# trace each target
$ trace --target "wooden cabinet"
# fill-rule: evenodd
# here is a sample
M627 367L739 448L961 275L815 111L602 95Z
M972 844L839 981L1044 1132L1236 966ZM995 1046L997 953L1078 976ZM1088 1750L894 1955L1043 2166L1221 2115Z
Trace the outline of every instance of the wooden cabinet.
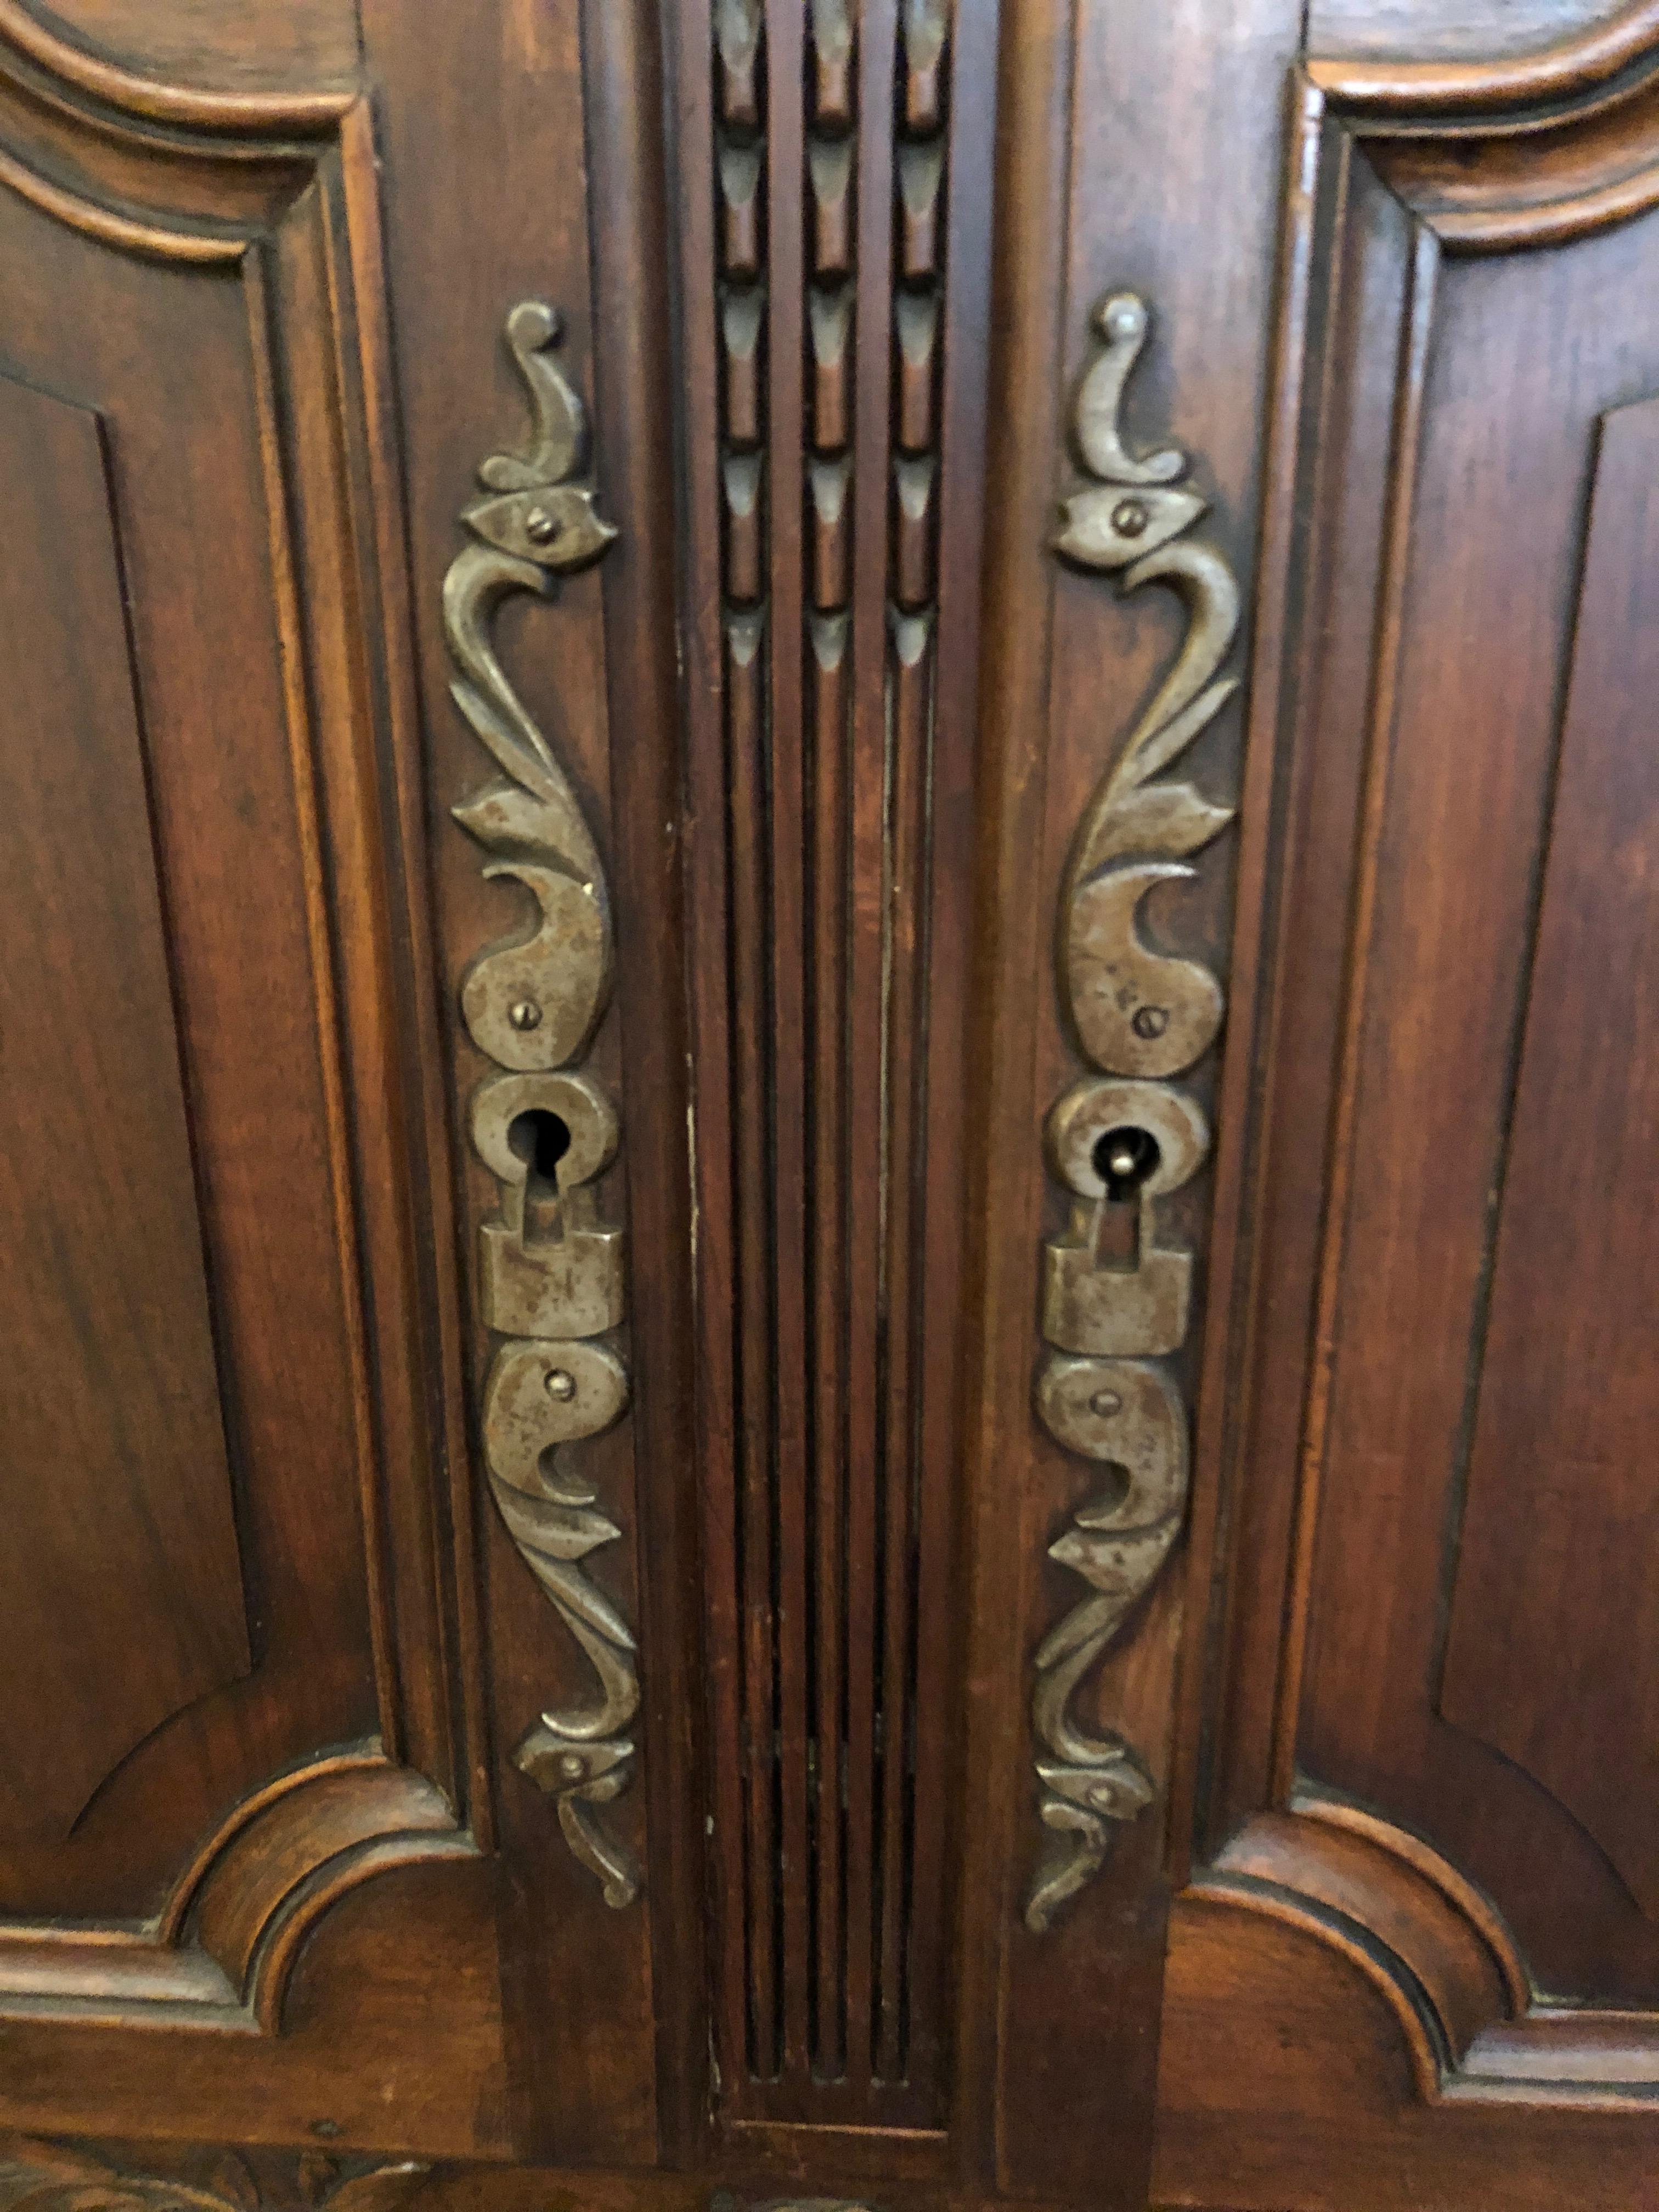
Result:
M1651 1478L1659 1212L1659 8L1577 0L0 0L0 2212L744 2212L760 2205L1415 2212L1659 2203L1659 1494Z

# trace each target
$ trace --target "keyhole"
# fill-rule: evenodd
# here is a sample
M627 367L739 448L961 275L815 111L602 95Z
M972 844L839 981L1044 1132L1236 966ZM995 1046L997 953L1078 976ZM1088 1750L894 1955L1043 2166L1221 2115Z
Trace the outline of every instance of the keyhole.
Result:
M1091 1155L1095 1171L1104 1185L1107 1201L1116 1204L1130 1201L1157 1170L1161 1158L1159 1145L1148 1129L1134 1125L1124 1125L1108 1130L1097 1141Z
M507 1132L508 1146L527 1168L525 1193L525 1230L527 1239L562 1234L562 1224L557 1165L572 1146L572 1133L562 1116L549 1109L532 1109L515 1115Z

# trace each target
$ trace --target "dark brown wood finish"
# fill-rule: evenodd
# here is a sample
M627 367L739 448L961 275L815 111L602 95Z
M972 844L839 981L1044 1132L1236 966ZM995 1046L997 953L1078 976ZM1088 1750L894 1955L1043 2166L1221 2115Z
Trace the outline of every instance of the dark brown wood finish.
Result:
M1644 892L1619 855L1640 848L1646 744L1641 473L1605 461L1640 440L1656 370L1642 270L1652 249L1650 39L1630 10L1616 54L1597 36L1482 68L1316 61L1301 88L1290 168L1267 556L1283 579L1263 605L1253 753L1264 799L1246 830L1245 881L1267 957L1233 1040L1241 1101L1220 1170L1238 1192L1235 1324L1216 1369L1234 1413L1218 1439L1233 1532L1215 1761L1198 1799L1210 1863L1176 1911L1165 2021L1160 2183L1184 2201L1375 2205L1468 2199L1483 2163L1514 2201L1626 2204L1654 2160L1651 1925L1639 1902L1645 1860L1625 1809L1644 1802L1641 1601L1616 1590L1645 1559L1631 1453L1644 1360L1617 1333L1638 1322L1638 1270L1613 1260L1613 1219L1639 1221ZM1214 2059L1231 1990L1255 2057L1224 2083ZM1549 1151L1566 1128L1595 1162L1594 1197ZM1319 2054L1298 2078L1268 2054L1289 2039Z
M1160 1802L1122 1832L1103 1872L1055 1927L1036 1936L1019 1920L1042 1843L1028 1704L1036 1639L1073 1600L1043 1553L1085 1495L1090 1472L1047 1437L1030 1406L1039 1249L1062 1215L1045 1171L1042 1115L1079 1072L1053 981L1055 888L1083 806L1180 641L1179 602L1152 592L1121 607L1098 576L1062 569L1050 552L1057 495L1076 486L1065 422L1100 302L1126 285L1151 302L1154 336L1131 393L1127 429L1137 450L1174 436L1191 453L1227 559L1247 579L1273 272L1270 222L1279 178L1277 131L1284 72L1295 50L1296 12L1267 4L1229 19L1237 44L1225 78L1182 66L1197 32L1156 15L1030 6L1005 19L1000 184L999 416L988 496L997 523L988 575L984 939L979 983L990 1093L978 1186L988 1193L981 1249L988 1279L973 1424L976 1560L968 1897L979 1901L963 1926L968 2017L988 2021L964 2082L963 2122L1003 2185L1133 2205L1143 2200L1151 2155L1156 2002L1164 1947L1167 1748L1184 1584L1178 1555L1085 1695L1097 1723L1127 1735L1150 1761ZM1203 857L1199 883L1156 908L1158 934L1224 967L1231 857L1224 843ZM1196 781L1217 798L1237 790L1237 714L1228 709L1194 757ZM1200 1243L1209 1193L1200 1180L1169 1208L1175 1242ZM1189 228L1170 218L1171 191L1191 210Z
M1503 1217L1492 1256L1485 1346L1438 1705L1447 1721L1486 1741L1543 1784L1597 1844L1650 1923L1659 1910L1659 1874L1645 1803L1655 1742L1656 1652L1646 1630L1656 1610L1644 1582L1659 1553L1644 1470L1653 1325L1647 1257L1653 1246L1650 1005L1653 911L1644 887L1653 837L1650 720L1659 672L1645 663L1659 629L1646 596L1658 571L1650 496L1659 400L1617 407L1601 418L1526 1026L1508 1141ZM1512 1653L1534 1638L1553 1663L1516 1675ZM1605 1995L1605 1966L1588 1990L1565 1986L1565 1995ZM1510 1534L1517 1519L1529 1532L1523 1549ZM1656 1995L1630 1973L1631 1996Z
M984 295L984 193L951 152L990 112L990 46L931 2L897 7L720 5L677 11L676 88L687 216L681 230L683 341L692 371L687 432L690 686L688 716L702 1411L720 2102L735 2126L879 2120L938 2130L951 2039L944 1960L951 1897L946 1816L957 1750L949 1583L961 1303L955 1291L965 1209L963 951L969 930L977 571L974 512L981 379L953 366L958 251L965 312Z
M204 1711L185 1715L120 1776L64 1853L12 1863L7 1901L13 1911L147 1912L199 1832L272 1771L319 1745L372 1735L379 1719L357 1524L359 1386L335 1233L329 1094L316 1013L302 817L283 743L287 716L273 605L250 294L191 267L132 257L55 219L10 191L0 208L15 265L39 272L9 316L9 350L16 374L94 401L107 421L124 550L173 983L186 1036L171 1052L192 1105L220 1354L234 1388L228 1443L250 1516L247 1567L268 1662L230 1702L251 1706L227 1727ZM204 786L175 732L192 711L198 730L216 713L264 715L279 742ZM191 331L198 383L155 390L156 349L165 330ZM177 1119L180 1082L164 1059L132 1094L128 1111ZM244 666L234 672L213 648L225 606L247 611ZM312 1294L295 1334L270 1330L270 1302L286 1279ZM173 1771L137 1841L120 1784L147 1796L156 1761ZM106 678L131 692L122 625L105 616ZM261 1223L287 1208L295 1233L284 1260L267 1251ZM92 1194L79 1176L59 1181L66 1235ZM79 1114L110 1109L81 1071ZM308 1522L315 1549L281 1534L295 1513ZM332 1624L321 1644L304 1635L308 1615ZM129 777L136 738L128 708L125 740ZM118 1644L101 1652L104 1667L119 1668ZM210 535L231 542L208 559ZM98 732L118 747L118 722Z
M222 94L145 77L9 9L0 21L0 252L6 258L6 391L50 413L9 447L19 531L32 542L14 597L15 827L46 806L58 826L8 872L42 919L68 915L55 957L77 962L58 1051L43 1063L40 1009L18 998L7 1024L9 1106L22 1127L48 1110L87 1157L61 1173L8 1146L15 1185L100 1358L98 1380L64 1394L84 1440L56 1474L24 1421L10 1427L7 1476L52 1507L37 1594L12 1609L8 1632L73 1655L49 1718L63 1740L62 1775L4 1858L0 2075L10 2123L62 2129L96 2081L100 2124L133 2130L360 2137L384 2130L387 2081L447 2076L413 2127L433 2145L471 2151L501 2137L494 1949L477 1864L410 1872L395 1916L402 1978L459 1973L456 2010L429 2039L396 2001L382 1929L354 1910L362 1884L422 1862L470 1862L465 1717L473 1696L432 1425L442 1376L422 1370L434 1301L416 1197L423 1030L411 1005L396 816L416 764L391 676L398 629L384 565L400 539L386 447L378 234L366 112L325 66L301 92L270 74ZM167 1654L181 1631L221 1650L209 1672L182 1682ZM100 1410L128 1425L96 1502ZM354 1959L319 2021L305 1992L349 1949ZM133 1348L148 1343L169 1395L151 1417ZM100 1585L80 1595L50 1563L66 1545ZM163 1618L132 1620L160 1547ZM95 1048L84 1015L101 995L112 1033ZM100 1550L148 1513L125 1558ZM123 1219L120 1177L140 1184Z
M640 1492L643 1641L655 1658L644 1680L645 1723L655 1748L645 1780L650 1819L658 2146L664 2164L689 2166L704 2151L708 2115L703 1776L706 1756L698 1464L685 1445L695 1417L690 1313L693 1245L689 1152L681 759L676 740L679 699L672 500L675 384L671 313L659 246L667 229L666 70L660 21L645 0L624 9L589 0L583 23L587 138L596 209L626 209L630 219L593 223L594 286L603 357L596 370L595 399L607 425L607 491L628 554L605 568L607 672L615 713L636 740L618 749L615 764L617 865L636 924L619 955L619 992L646 1011L623 1039L631 1158L650 1200L632 1221L637 1425L648 1480Z
M0 1725L0 1834L58 1850L94 1790L137 1744L179 1712L248 1674L251 1654L137 711L131 681L118 532L103 428L94 412L7 377L0 382L0 499L37 561L9 568L3 648L9 669L10 793L0 866L7 957L0 976L9 1115L0 1158L9 1370L0 1413L19 1474L0 1572L0 1601L18 1662ZM64 1636L64 1620L100 1623L100 1633ZM177 1604L182 1554L190 1579L187 1611Z
M515 925L447 811L489 765L447 695L451 672L438 617L438 583L458 543L455 520L480 454L511 438L522 403L499 331L507 309L526 297L549 300L563 318L561 362L590 408L599 508L621 532L602 572L565 580L552 603L504 609L498 641L526 707L571 772L605 856L619 922L617 1011L601 1029L588 1062L622 1105L623 1146L604 1206L627 1213L632 1239L634 1414L580 1451L607 1508L629 1534L595 1576L641 1630L647 1702L638 1738L645 1781L607 1814L635 1854L648 1842L641 1903L614 1911L568 1849L554 1806L514 1766L510 1754L540 1709L582 1701L586 1663L493 1511L481 1504L501 1838L509 1867L502 1918L515 2129L526 2149L569 2160L684 2155L698 2127L702 2037L697 1998L700 1861L689 1755L696 1741L695 1653L684 1618L696 1573L696 1526L689 1522L683 1273L689 1255L676 911L678 868L672 724L672 605L664 583L672 538L672 488L665 469L665 322L641 316L640 259L650 197L654 33L645 11L582 21L568 9L536 18L503 6L457 44L431 39L404 9L366 9L368 58L385 101L392 305L397 327L424 334L398 356L410 453L412 567L431 767L428 830L447 994L477 948ZM471 1152L460 1113L484 1064L464 1035L456 1036L455 1146L475 1219L495 1212L495 1185ZM450 162L427 158L431 115L447 113ZM653 2003L653 1944L668 1963L662 2013ZM622 1194L642 1174L648 1200L625 1207ZM475 1320L475 1389L483 1380L485 1350ZM665 2038L660 2078L653 2016ZM659 2078L673 2109L659 2115Z
M1538 259L1441 261L1432 235L1409 228L1355 160L1347 185L1348 225L1368 243L1394 375L1377 379L1395 489L1382 516L1382 659L1372 693L1350 981L1352 1015L1339 1080L1332 1207L1342 1251L1327 1261L1319 1332L1335 1346L1332 1371L1315 1382L1307 1453L1327 1498L1308 1559L1309 1632L1300 1705L1280 1717L1278 1759L1410 1817L1480 1878L1513 1918L1545 1986L1571 1994L1640 1994L1639 1923L1609 1935L1595 1966L1539 1948L1591 1941L1589 1899L1606 1877L1585 1857L1528 1934L1526 1900L1537 1881L1562 1880L1565 1838L1503 1797L1526 1786L1510 1767L1467 1790L1467 1747L1446 1738L1431 1765L1443 1575L1455 1570L1458 1496L1479 1407L1468 1359L1489 1340L1491 1192L1504 1193L1519 1026L1527 1001L1541 837L1557 767L1556 717L1565 677L1596 416L1642 386L1639 325L1628 313L1608 334L1607 367L1599 365L1587 303L1608 281L1596 262L1641 252L1640 229L1615 230L1578 248L1542 301ZM1534 613L1506 656L1502 683L1429 629L1419 611L1455 600L1475 636L1493 632L1526 578ZM1531 384L1512 374L1505 406L1490 404L1500 362L1513 364L1513 328L1535 322L1572 334L1571 356L1530 349ZM1355 437L1376 439L1357 374L1338 374ZM1450 1033L1462 1041L1450 1083L1431 1041ZM1508 466L1455 441L1501 437ZM1411 1468L1435 1487L1414 1504L1398 1485ZM1488 1823L1498 1859L1483 1861L1471 1823ZM1501 573L1485 556L1500 540L1510 549ZM1528 1833L1536 1836L1537 1872L1522 1872ZM1449 724L1461 732L1455 749L1434 734ZM1454 578L1434 573L1437 558L1460 563ZM1577 313L1567 284L1587 288Z
M1261 2212L1644 2205L1659 2170L1659 1893L1650 1429L1656 465L1659 465L1659 7L1598 0L0 0L0 435L7 808L0 830L0 2212L525 2212L1194 2206ZM609 999L556 1069L615 1103L621 1140L579 1188L526 1162L524 1220L575 1267L596 1224L623 1236L618 1307L586 1336L526 1326L556 1412L508 1481L489 1380L512 1343L482 1260L517 1235L477 1098L509 1064L463 1009L463 982L523 937L533 902L451 811L543 748L573 789L565 839L501 832L573 913L610 908ZM1137 949L1225 1007L1213 1044L1138 1077L1094 1038L1070 972L1079 875L1143 872L1157 839L1085 867L1077 830L1138 726L1167 739L1146 823L1192 809L1191 874L1145 897ZM1200 1127L1193 1173L1164 1199L1068 1211L1059 1102L1101 1079ZM1188 1409L1192 1443L1153 1528L1130 1525L1152 1466L1057 1440L1055 1359ZM1049 1293L1067 1249L1127 1299L1157 1253L1194 1255L1192 1311L1170 1344L1070 1345ZM1236 583L1243 621L1189 708L1142 714ZM539 1450L597 1364L620 1389L614 1423ZM1109 401L1108 301L1148 327ZM460 633L467 548L498 665ZM1125 542L1056 551L1065 501ZM568 452L552 361L586 415Z

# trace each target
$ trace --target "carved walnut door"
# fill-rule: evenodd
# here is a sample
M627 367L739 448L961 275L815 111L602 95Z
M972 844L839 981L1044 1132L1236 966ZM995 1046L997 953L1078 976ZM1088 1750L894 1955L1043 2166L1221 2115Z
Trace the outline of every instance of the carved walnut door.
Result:
M1629 2209L1659 2197L1659 1531L1650 1472L1659 1024L1654 994L1659 602L1659 9L1587 1L916 0L0 0L0 2212L833 2205Z

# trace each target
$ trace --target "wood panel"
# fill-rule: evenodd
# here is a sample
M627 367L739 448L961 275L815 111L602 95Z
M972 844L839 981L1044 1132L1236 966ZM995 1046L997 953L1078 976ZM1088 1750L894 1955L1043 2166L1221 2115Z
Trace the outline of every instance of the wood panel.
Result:
M128 2135L157 2142L305 2145L323 2156L393 2152L418 2157L501 2159L512 2149L511 2106L502 2040L501 1990L493 1942L492 1871L475 1858L470 1865L407 1867L338 1897L296 1966L280 2036L260 2038L155 2016L140 2033L118 2015L58 2016L48 2028L0 2010L1 2120L31 2136Z
M1659 1126L1659 1042L1651 980L1659 969L1651 876L1655 848L1659 548L1659 399L1615 409L1601 422L1521 1057L1510 1127L1439 1701L1440 1711L1543 1784L1602 1849L1650 1923L1659 1917L1654 1811L1659 1802L1659 1592L1650 1587L1659 1543L1646 1452L1654 1422L1656 1137ZM1514 1654L1529 1648L1542 1663L1517 1669Z
M1481 2212L1496 2202L1512 2212L1554 2212L1565 2199L1581 2212L1628 2212L1650 2190L1654 2154L1652 2128L1630 2110L1588 2124L1584 2114L1529 2109L1512 2097L1501 2110L1421 2101L1393 2009L1355 1952L1346 1954L1310 1923L1294 1929L1218 1899L1194 1896L1177 1903L1167 1994L1154 2202L1255 2212L1420 2212L1424 2206Z
M1652 1936L1571 1826L1514 1769L1481 1759L1435 1717L1445 1577L1455 1569L1459 1510L1489 1322L1494 1192L1503 1194L1516 1057L1530 991L1533 938L1596 414L1653 375L1655 337L1633 271L1653 249L1645 225L1584 242L1560 265L1534 258L1435 260L1419 245L1401 311L1402 398L1392 465L1397 492L1382 587L1393 614L1378 675L1359 866L1355 987L1326 1302L1335 1347L1312 1443L1323 1470L1296 1759L1303 1772L1405 1815L1496 1896L1544 1987L1611 1998L1652 1990ZM1498 663L1468 649L1469 638L1504 641ZM1627 301L1613 318L1594 305L1617 294ZM1534 341L1517 357L1513 333L1524 325ZM1461 610L1455 627L1435 619L1449 604Z
M58 1844L112 1766L174 1712L247 1674L251 1659L182 1078L103 431L96 415L7 377L0 380L0 493L14 532L0 618L8 684L7 801L0 833L0 1033L5 1060L0 1156L0 1236L8 1256L0 1328L8 1348L0 1400L9 1513L0 1590L13 1664L0 1727L0 1832L8 1843Z
M1641 1299L1604 1272L1609 1224L1585 1227L1549 1151L1564 1113L1580 1134L1640 1125L1638 1066L1603 1029L1602 993L1638 972L1647 922L1639 876L1607 862L1644 820L1644 542L1638 471L1588 543L1599 446L1637 435L1656 385L1651 38L1603 68L1589 42L1446 71L1322 60L1297 82L1291 139L1256 686L1249 736L1242 993L1228 1071L1254 1109L1223 1138L1221 1204L1238 1224L1218 1468L1232 1551L1206 1735L1191 1735L1202 1862L1173 1922L1158 2184L1188 2202L1351 2205L1485 2202L1498 2174L1515 2197L1622 2203L1653 2151L1652 1923L1585 1825L1586 1811L1643 1863L1595 1768L1642 1792L1645 1643L1578 1582L1572 1632L1558 1600L1573 1545L1609 1564L1633 1497L1606 1443L1565 1483L1544 1409L1577 1402L1574 1438L1638 1400L1639 1361L1586 1359L1569 1330ZM1548 1327L1531 1316L1583 1237L1583 1273ZM1217 2036L1255 2056L1225 2079ZM1572 1672L1578 1637L1601 1660Z
M290 760L261 428L260 344L241 286L98 242L44 214L12 191L0 198L0 252L14 275L6 345L20 372L95 399L109 426L138 684L143 701L156 842L167 888L170 950L226 1389L226 1431L246 1506L246 1564L262 1662L241 1693L183 1717L102 1795L67 1854L18 1856L8 1863L12 1909L147 1911L191 1844L246 1789L317 1746L370 1735L379 1723L362 1562L356 1388L337 1235L327 1076L319 1024L301 805ZM304 1284L288 1325L273 1328L273 1299ZM264 731L264 744L216 745L216 730ZM105 1667L119 1668L118 1645L103 1643L95 1609L88 1626Z
M21 517L54 493L57 570L82 596L41 726L64 733L54 774L110 752L107 828L82 907L90 930L120 900L124 942L104 960L131 1024L97 1049L171 1054L172 1078L131 1128L131 1170L160 1145L149 1193L193 1246L198 1314L168 1330L175 1357L207 1330L242 1569L180 1474L155 1511L157 1537L174 1536L165 1623L135 1633L107 1564L78 1620L57 1610L49 1638L76 1640L88 1740L173 1637L215 1624L189 1562L246 1583L250 1660L143 1739L62 1839L9 1849L0 1878L5 2112L58 2127L126 2109L142 2128L192 2127L237 2073L268 2128L303 2131L329 2068L259 2057L276 2041L319 1924L362 1884L415 1860L468 1861L466 1591L452 1582L428 1420L441 1422L445 1393L424 1215L423 1027L410 951L411 884L400 842L414 764L393 665L401 532L388 452L379 246L367 112L337 91L222 96L105 69L46 30L0 17L0 259L6 271L8 372L30 390L65 393L83 433L78 459L47 429L13 502ZM493 1953L478 1895L442 1869L398 1941L410 1974L471 1944L480 1999L430 2063L463 2084L450 2143L472 2144L494 2023ZM358 2013L376 2064L422 2068L406 2008ZM179 1249L158 1231L125 1270L134 1305L167 1292ZM79 1188L91 1203L123 1164L102 1101ZM188 1390L146 1423L150 1453L191 1443ZM82 1418L137 1418L100 1367ZM88 1322L118 1371L120 1316ZM44 682L58 614L35 620ZM136 854L150 867L148 910L130 885ZM109 491L87 489L101 439ZM331 2037L356 2000L337 1986ZM52 1718L73 1735L82 1717L64 1700Z

